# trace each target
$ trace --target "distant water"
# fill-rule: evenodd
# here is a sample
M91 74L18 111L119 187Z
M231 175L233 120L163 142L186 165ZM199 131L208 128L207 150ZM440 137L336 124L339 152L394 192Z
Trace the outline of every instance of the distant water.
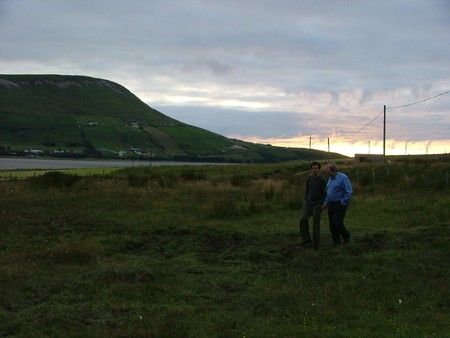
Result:
M182 162L168 161L149 161L115 160L94 160L62 159L52 159L30 158L22 158L0 157L0 170L31 169L61 169L90 168L113 167L153 166L161 166L166 165L170 166L193 165L205 165L207 164L218 165L223 163Z

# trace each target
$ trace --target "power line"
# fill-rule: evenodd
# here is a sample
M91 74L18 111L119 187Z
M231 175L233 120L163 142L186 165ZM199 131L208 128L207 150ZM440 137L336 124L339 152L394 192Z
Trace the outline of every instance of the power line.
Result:
M386 108L390 110L391 110L400 108L412 106L426 101L431 100L436 98L450 93L450 90L439 94L432 97L431 97L421 100L411 103L397 106L389 107Z
M392 110L395 109L412 106L423 102L431 100L436 98L450 93L450 89L449 91L446 91L434 96L418 101L402 105L390 107L386 107L386 109ZM383 114L383 111L382 111L371 120L358 130L351 134L356 134L362 131L363 130L375 121L379 116Z
M354 133L355 134L356 134L360 132L367 127L373 122L382 114L383 114L383 111L376 116L370 121Z

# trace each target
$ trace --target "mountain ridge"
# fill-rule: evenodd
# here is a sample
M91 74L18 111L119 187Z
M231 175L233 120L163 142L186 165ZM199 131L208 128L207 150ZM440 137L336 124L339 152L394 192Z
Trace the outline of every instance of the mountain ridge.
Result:
M344 157L339 154L301 148L286 148L252 143L228 138L219 134L181 122L147 105L125 87L109 80L79 75L0 75L0 153L13 155L42 154L59 157L140 158L175 160L230 162L275 162L299 159L323 159Z

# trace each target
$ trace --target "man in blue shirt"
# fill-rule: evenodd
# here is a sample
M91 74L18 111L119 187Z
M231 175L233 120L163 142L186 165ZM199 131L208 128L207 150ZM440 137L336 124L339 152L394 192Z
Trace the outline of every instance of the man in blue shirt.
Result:
M344 225L344 220L349 201L352 195L352 187L349 178L344 174L340 172L335 164L331 164L327 166L327 171L329 178L327 182L327 195L322 209L328 209L328 214L330 230L334 244L338 246L341 242L341 236L344 243L348 243L350 238L350 234Z

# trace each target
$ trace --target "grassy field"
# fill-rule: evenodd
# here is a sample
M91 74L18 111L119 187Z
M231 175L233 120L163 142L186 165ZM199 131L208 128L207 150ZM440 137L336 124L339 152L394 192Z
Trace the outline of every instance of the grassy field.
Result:
M306 163L288 163L272 165L129 168L110 173L88 176L51 173L22 180L0 180L0 270L0 336L19 336L217 337L448 337L450 333L449 296L450 191L446 179L450 169L449 161L417 164L363 165L342 167L352 180L355 192L345 221L353 239L347 246L332 248L325 214L322 218L322 241L318 251L299 246L298 219L307 167Z

